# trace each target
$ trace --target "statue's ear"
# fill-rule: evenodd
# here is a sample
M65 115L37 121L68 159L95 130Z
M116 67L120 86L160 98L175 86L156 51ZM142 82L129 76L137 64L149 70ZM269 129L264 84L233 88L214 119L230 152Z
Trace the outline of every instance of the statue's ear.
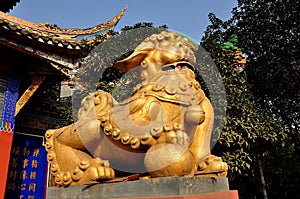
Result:
M140 64L144 59L147 55L149 51L140 51L138 52L133 52L131 55L124 59L116 62L115 64L115 68L122 72L127 72L135 67L140 65Z

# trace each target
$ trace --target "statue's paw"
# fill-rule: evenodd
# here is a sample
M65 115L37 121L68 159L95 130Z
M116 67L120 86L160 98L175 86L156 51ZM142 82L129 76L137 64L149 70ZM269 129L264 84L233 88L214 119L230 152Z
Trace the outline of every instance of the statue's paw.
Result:
M95 181L108 180L113 179L115 177L115 173L113 169L109 167L104 166L101 166L97 167L91 167L87 169L84 173L84 177L83 175L82 180L83 180L88 183L91 182Z
M80 165L79 163L79 168L84 171L85 170L86 170L91 167L95 167L104 166L108 167L110 166L108 161L107 160L103 160L99 158L92 158L94 159L81 160Z
M74 170L70 171L60 171L58 168L55 174L55 183L58 185L64 186L85 185L83 184L97 183L100 181L109 180L113 179L115 176L115 171L111 168L109 166L109 162L105 160L102 160L98 158L93 158L95 159L86 160L82 160L78 166L76 166Z
M228 167L227 163L223 162L221 158L213 155L210 155L206 157L198 164L198 170L197 174L201 175L204 174L214 174L217 176L222 177L226 177L228 169Z
M107 180L111 179L115 177L115 173L113 169L108 166L110 166L108 161L106 160L102 160L99 158L93 158L95 159L87 160L82 160L80 163L79 167L81 171L83 171L82 177L81 177L80 181L83 182L89 183L90 182L102 180Z

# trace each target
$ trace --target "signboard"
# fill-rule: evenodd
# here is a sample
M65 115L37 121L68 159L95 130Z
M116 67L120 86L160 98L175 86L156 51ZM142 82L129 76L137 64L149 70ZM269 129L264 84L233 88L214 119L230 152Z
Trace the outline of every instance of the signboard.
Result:
M15 132L13 139L13 144L12 144L10 160L6 186L5 199L41 199L45 198L48 171L47 170L47 153L43 145L43 137L24 134L19 133Z

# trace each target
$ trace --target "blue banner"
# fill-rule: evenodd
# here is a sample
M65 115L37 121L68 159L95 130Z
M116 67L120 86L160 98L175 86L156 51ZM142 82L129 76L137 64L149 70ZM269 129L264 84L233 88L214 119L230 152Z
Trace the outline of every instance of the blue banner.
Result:
M5 199L44 199L46 191L47 183L47 153L43 145L43 137L29 135L25 134L15 133L13 138L13 142L11 152L9 168L7 179L6 190L5 195Z

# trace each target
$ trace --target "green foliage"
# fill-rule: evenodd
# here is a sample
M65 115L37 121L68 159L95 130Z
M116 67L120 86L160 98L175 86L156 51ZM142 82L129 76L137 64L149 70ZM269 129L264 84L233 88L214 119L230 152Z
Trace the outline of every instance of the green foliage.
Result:
M126 25L122 28L121 27L121 32L127 31L130 30L139 28L143 28L154 27L153 23L151 22L141 22L137 23L132 26ZM169 28L165 25L162 25L158 26L158 28L166 29Z
M232 34L234 35L231 35L228 41L221 43L220 41L216 42L216 45L221 47L223 51L228 52L240 51L241 49L236 46L238 42L238 38L236 34Z
M268 186L269 195L273 198L289 197L296 193L300 186L299 180L294 180L299 178L300 173L299 156L300 152L299 148L300 142L300 91L299 87L300 73L300 63L299 30L300 4L290 0L284 1L277 0L272 2L264 0L254 1L243 1L238 1L238 7L233 10L233 21L236 28L240 39L240 43L248 57L248 63L249 67L247 67L248 82L253 85L251 90L261 106L270 111L272 115L282 126L288 137L285 148L277 148L269 153L264 162L265 164Z
M233 57L224 53L229 53L227 48L225 52L222 47L216 44L215 40L209 34L203 39L202 46L209 50L221 74L225 87L226 93L227 105L225 125L214 151L224 157L225 161L229 164L230 172L229 177L233 179L238 176L243 175L253 175L253 162L257 157L257 155L262 154L266 151L270 150L270 148L277 145L278 141L284 139L285 135L283 134L282 129L279 124L268 115L266 111L259 107L259 106L255 101L248 84L246 80L246 73L237 71L233 68L234 61Z
M299 161L299 155L300 95L299 82L300 76L299 69L299 9L299 4L289 0L284 2L279 0L272 1L260 0L255 1L239 0L237 7L233 9L233 18L224 22L211 13L209 17L211 24L207 29L202 44L212 55L224 78L228 103L226 124L218 144L214 150L224 156L231 169L229 175L232 188L239 189L241 198L249 198L262 197L257 160L260 159L265 176L268 195L272 198L284 198L295 195L300 186L299 179L300 170ZM231 69L232 57L222 55L222 45L226 46L225 51L233 46L226 43L232 34L236 34L238 38L237 44L247 56L247 65L244 71L238 72ZM254 185L255 189L249 189Z
M299 83L300 75L300 48L299 43L300 39L299 34L299 20L300 16L299 12L300 8L299 4L289 0L284 2L277 0L272 2L263 0L257 1L239 1L239 6L233 10L234 18L234 22L237 29L240 40L240 45L242 45L244 51L248 56L249 67L247 68L248 80L253 86L252 91L261 105L272 112L274 117L280 121L284 125L285 131L288 131L290 136L294 136L294 140L299 137L300 127L300 94Z

